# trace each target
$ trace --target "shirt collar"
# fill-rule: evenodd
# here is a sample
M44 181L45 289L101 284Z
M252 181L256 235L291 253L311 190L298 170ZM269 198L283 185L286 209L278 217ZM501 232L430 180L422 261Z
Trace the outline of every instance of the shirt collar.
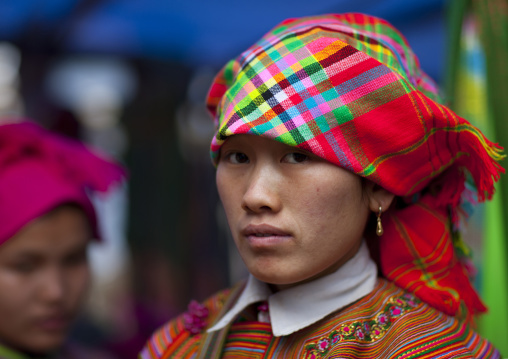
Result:
M19 352L13 349L12 349L1 343L0 344L0 359L50 359L55 357L49 356L33 356Z
M245 288L234 306L212 327L208 331L216 331L224 328L232 322L245 308L254 303L267 300L269 304L269 310L273 335L278 336L289 335L314 323L328 315L356 301L369 293L374 289L377 278L377 268L370 256L366 243L363 241L358 253L335 272L312 281L274 293L270 289L267 284L250 275Z
M27 357L5 346L0 343L0 358L11 359L28 359Z

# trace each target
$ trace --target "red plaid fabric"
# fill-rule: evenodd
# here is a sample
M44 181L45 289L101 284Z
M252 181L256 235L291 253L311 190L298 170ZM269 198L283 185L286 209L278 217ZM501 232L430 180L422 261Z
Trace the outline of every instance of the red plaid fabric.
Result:
M463 196L466 173L474 180L479 201L490 198L494 191L494 184L503 170L496 161L502 158L501 148L491 142L475 127L441 104L436 85L420 68L416 57L402 35L385 20L362 14L339 14L287 20L275 28L237 58L229 62L217 76L210 90L208 105L218 128L211 145L212 160L216 161L221 145L229 136L237 134L252 134L266 137L307 150L331 162L380 185L403 199L389 209L383 218L385 232L379 245L379 262L383 275L401 287L412 291L426 302L448 314L456 314L462 301L472 313L485 310L454 251L450 219L455 220Z

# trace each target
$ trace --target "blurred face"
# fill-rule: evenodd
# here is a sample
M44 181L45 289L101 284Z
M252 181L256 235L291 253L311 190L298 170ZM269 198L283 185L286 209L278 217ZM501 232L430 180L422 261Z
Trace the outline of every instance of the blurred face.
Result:
M229 138L222 146L217 171L217 185L235 243L249 271L260 280L273 284L279 289L311 280L335 271L354 255L359 248L369 213L369 201L365 197L360 177L307 152L262 137L250 135L236 135Z
M89 271L87 259L87 248L91 235L87 219L81 210L70 206L62 206L26 225L16 235L0 246L0 341L18 350L36 353L46 353L59 347L65 339L69 327L79 308L85 294L89 280Z

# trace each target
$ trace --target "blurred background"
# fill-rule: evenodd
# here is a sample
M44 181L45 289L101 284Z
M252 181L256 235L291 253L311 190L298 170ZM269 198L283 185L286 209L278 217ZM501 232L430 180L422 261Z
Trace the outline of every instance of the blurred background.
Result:
M126 186L97 201L105 241L91 251L95 280L88 305L72 336L86 344L106 348L121 358L134 358L154 329L185 309L190 299L200 300L242 278L246 273L230 241L226 222L215 188L214 171L207 150L214 129L203 102L214 75L228 60L236 56L285 18L327 13L362 12L382 17L394 24L407 38L420 60L423 69L441 85L453 107L503 144L505 131L502 119L508 118L506 110L496 110L508 98L506 68L508 43L506 22L508 7L506 0L323 0L261 1L254 2L223 0L0 0L0 117L28 117L55 131L80 139L115 157L129 168L130 176ZM500 347L506 344L508 319L506 286L507 282L503 203L505 191L500 190L500 198L492 209L481 207L468 230L467 240L475 251L474 261L479 269L476 283L493 309L494 316L480 324L484 333Z

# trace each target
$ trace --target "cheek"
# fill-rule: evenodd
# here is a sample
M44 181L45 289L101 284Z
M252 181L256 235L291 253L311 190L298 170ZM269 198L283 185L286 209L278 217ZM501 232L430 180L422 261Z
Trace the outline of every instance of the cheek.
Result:
M69 294L70 294L68 299L77 305L83 300L89 286L91 277L89 267L88 265L83 265L72 270L68 272L67 277L67 282L70 289Z
M234 219L240 214L242 209L241 206L242 200L241 187L241 183L238 181L240 180L234 181L230 178L232 176L221 174L219 169L216 177L218 194L222 204L227 217L228 222L233 223Z
M9 307L24 306L28 300L32 297L31 293L34 286L33 282L29 277L18 275L8 270L0 269L0 310L4 310L4 308Z
M322 233L337 233L340 231L359 231L363 232L362 224L368 213L368 208L364 201L363 197L361 184L356 181L330 181L322 183L311 190L299 191L299 193L309 193L309 196L294 196L298 202L297 207L301 209L302 219L308 218L304 221L314 227L313 230Z
M219 197L223 205L225 210L227 211L229 201L228 199L228 195L230 195L230 191L226 191L226 188L228 188L227 183L227 177L223 174L219 164L219 168L217 169L216 178L216 184Z
M7 338L19 335L23 336L23 332L26 328L25 326L28 318L34 307L34 285L31 281L0 269L0 336Z

